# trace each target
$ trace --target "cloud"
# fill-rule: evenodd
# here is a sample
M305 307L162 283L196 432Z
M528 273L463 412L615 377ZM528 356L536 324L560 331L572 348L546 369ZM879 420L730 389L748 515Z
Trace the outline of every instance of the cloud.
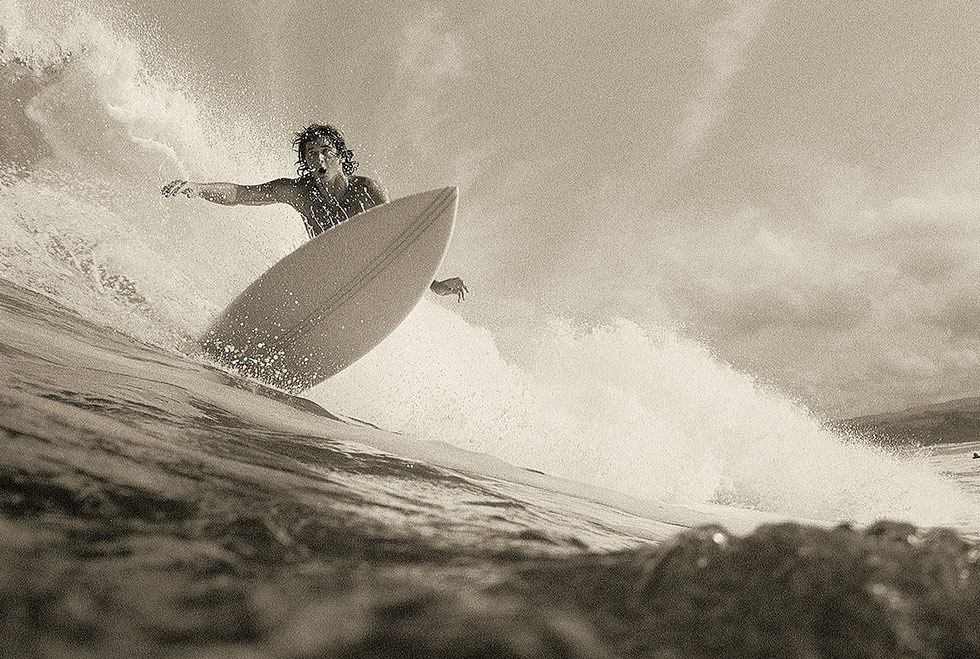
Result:
M454 94L454 86L467 76L470 59L462 31L453 28L441 10L429 7L413 20L406 23L402 29L397 46L392 85L384 103L389 125L401 131L401 137L416 147L424 147L431 139L446 114L446 108Z
M669 301L684 313L688 326L736 365L750 370L784 390L805 397L817 409L835 415L899 408L917 403L974 394L980 374L977 358L980 348L980 198L938 194L900 195L871 202L858 194L847 209L816 203L789 223L774 209L711 218L708 232L692 232L670 239L677 249L663 275Z
M936 187L889 181L873 170L837 164L814 166L804 159L796 195L744 200L730 206L692 203L686 208L660 208L637 197L628 179L599 189L596 194L604 204L585 208L594 217L615 218L615 224L567 225L566 248L553 259L566 265L559 276L546 280L548 295L587 319L618 313L642 323L674 322L725 359L832 417L876 411L975 393L980 371L975 358L980 352L980 193L951 193Z
M470 91L467 85L476 57L476 49L470 42L465 25L454 22L440 9L428 7L416 12L404 22L393 48L394 57L389 70L390 83L378 107L375 123L380 131L379 139L386 146L380 158L382 169L386 163L397 163L399 189L406 192L453 183L465 193L467 188L482 177L492 149L485 144L459 139L460 127L469 124L464 118L472 105L467 99Z
M710 130L727 112L726 99L737 75L743 68L747 52L756 39L767 18L773 0L752 0L745 2L730 2L730 13L709 25L702 33L702 42L705 59L705 67L698 90L691 100L678 137L679 157L685 161L697 153Z

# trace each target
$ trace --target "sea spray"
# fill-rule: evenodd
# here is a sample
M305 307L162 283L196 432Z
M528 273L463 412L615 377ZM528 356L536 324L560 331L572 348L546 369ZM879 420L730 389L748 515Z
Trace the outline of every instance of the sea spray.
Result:
M622 318L584 331L557 319L527 335L528 350L519 362L503 358L489 331L469 326L453 311L426 301L400 328L367 357L313 391L311 397L336 410L366 418L386 428L443 441L566 478L611 488L642 498L687 505L714 503L775 512L793 517L867 522L887 516L929 525L963 522L977 515L977 502L912 456L898 457L884 450L829 431L801 405L773 391L712 356L706 348L666 328L647 329Z
M269 140L225 109L200 102L191 91L177 87L171 80L178 77L159 63L149 64L141 46L145 39L67 3L9 3L0 21L0 81L9 100L0 107L3 121L17 136L0 143L0 232L5 238L0 257L0 275L52 295L87 318L116 326L142 339L178 346L183 336L194 335L242 288L278 258L292 250L303 239L301 226L284 208L226 209L182 199L164 200L159 193L163 184L174 178L202 178L260 180L287 173L289 159L268 149ZM288 135L279 138L288 150Z

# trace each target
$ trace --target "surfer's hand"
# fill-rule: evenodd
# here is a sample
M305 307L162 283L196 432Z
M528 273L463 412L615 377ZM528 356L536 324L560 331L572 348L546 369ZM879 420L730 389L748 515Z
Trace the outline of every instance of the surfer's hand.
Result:
M429 288L435 293L441 295L456 295L458 302L462 302L465 298L465 293L469 292L460 277L455 277L441 281L433 281Z
M163 186L162 195L166 197L172 197L178 194L184 194L188 198L200 196L200 192L197 188L197 184L182 180L175 180Z

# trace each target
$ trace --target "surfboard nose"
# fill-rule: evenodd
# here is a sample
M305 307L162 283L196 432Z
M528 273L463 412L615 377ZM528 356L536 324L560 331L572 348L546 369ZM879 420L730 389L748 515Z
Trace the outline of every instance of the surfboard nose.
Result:
M453 210L454 215L458 209L459 197L459 190L457 186L447 186L440 191L440 199L444 196L446 197Z
M452 200L453 204L454 203L458 202L459 195L459 191L458 186L447 186L439 189L439 198L443 198L444 196Z

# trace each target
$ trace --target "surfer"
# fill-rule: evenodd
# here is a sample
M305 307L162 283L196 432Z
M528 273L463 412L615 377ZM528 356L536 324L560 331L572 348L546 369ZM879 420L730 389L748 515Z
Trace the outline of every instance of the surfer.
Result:
M390 201L387 192L380 183L370 177L353 175L358 165L339 130L330 125L312 124L296 135L293 143L297 157L297 178L281 178L255 185L246 185L222 182L206 183L176 180L165 185L162 190L163 197L172 197L181 194L189 198L201 198L221 205L265 205L285 202L298 211L311 238L355 215L375 206ZM468 290L459 277L432 282L429 289L440 295L456 295L459 302L463 300Z

